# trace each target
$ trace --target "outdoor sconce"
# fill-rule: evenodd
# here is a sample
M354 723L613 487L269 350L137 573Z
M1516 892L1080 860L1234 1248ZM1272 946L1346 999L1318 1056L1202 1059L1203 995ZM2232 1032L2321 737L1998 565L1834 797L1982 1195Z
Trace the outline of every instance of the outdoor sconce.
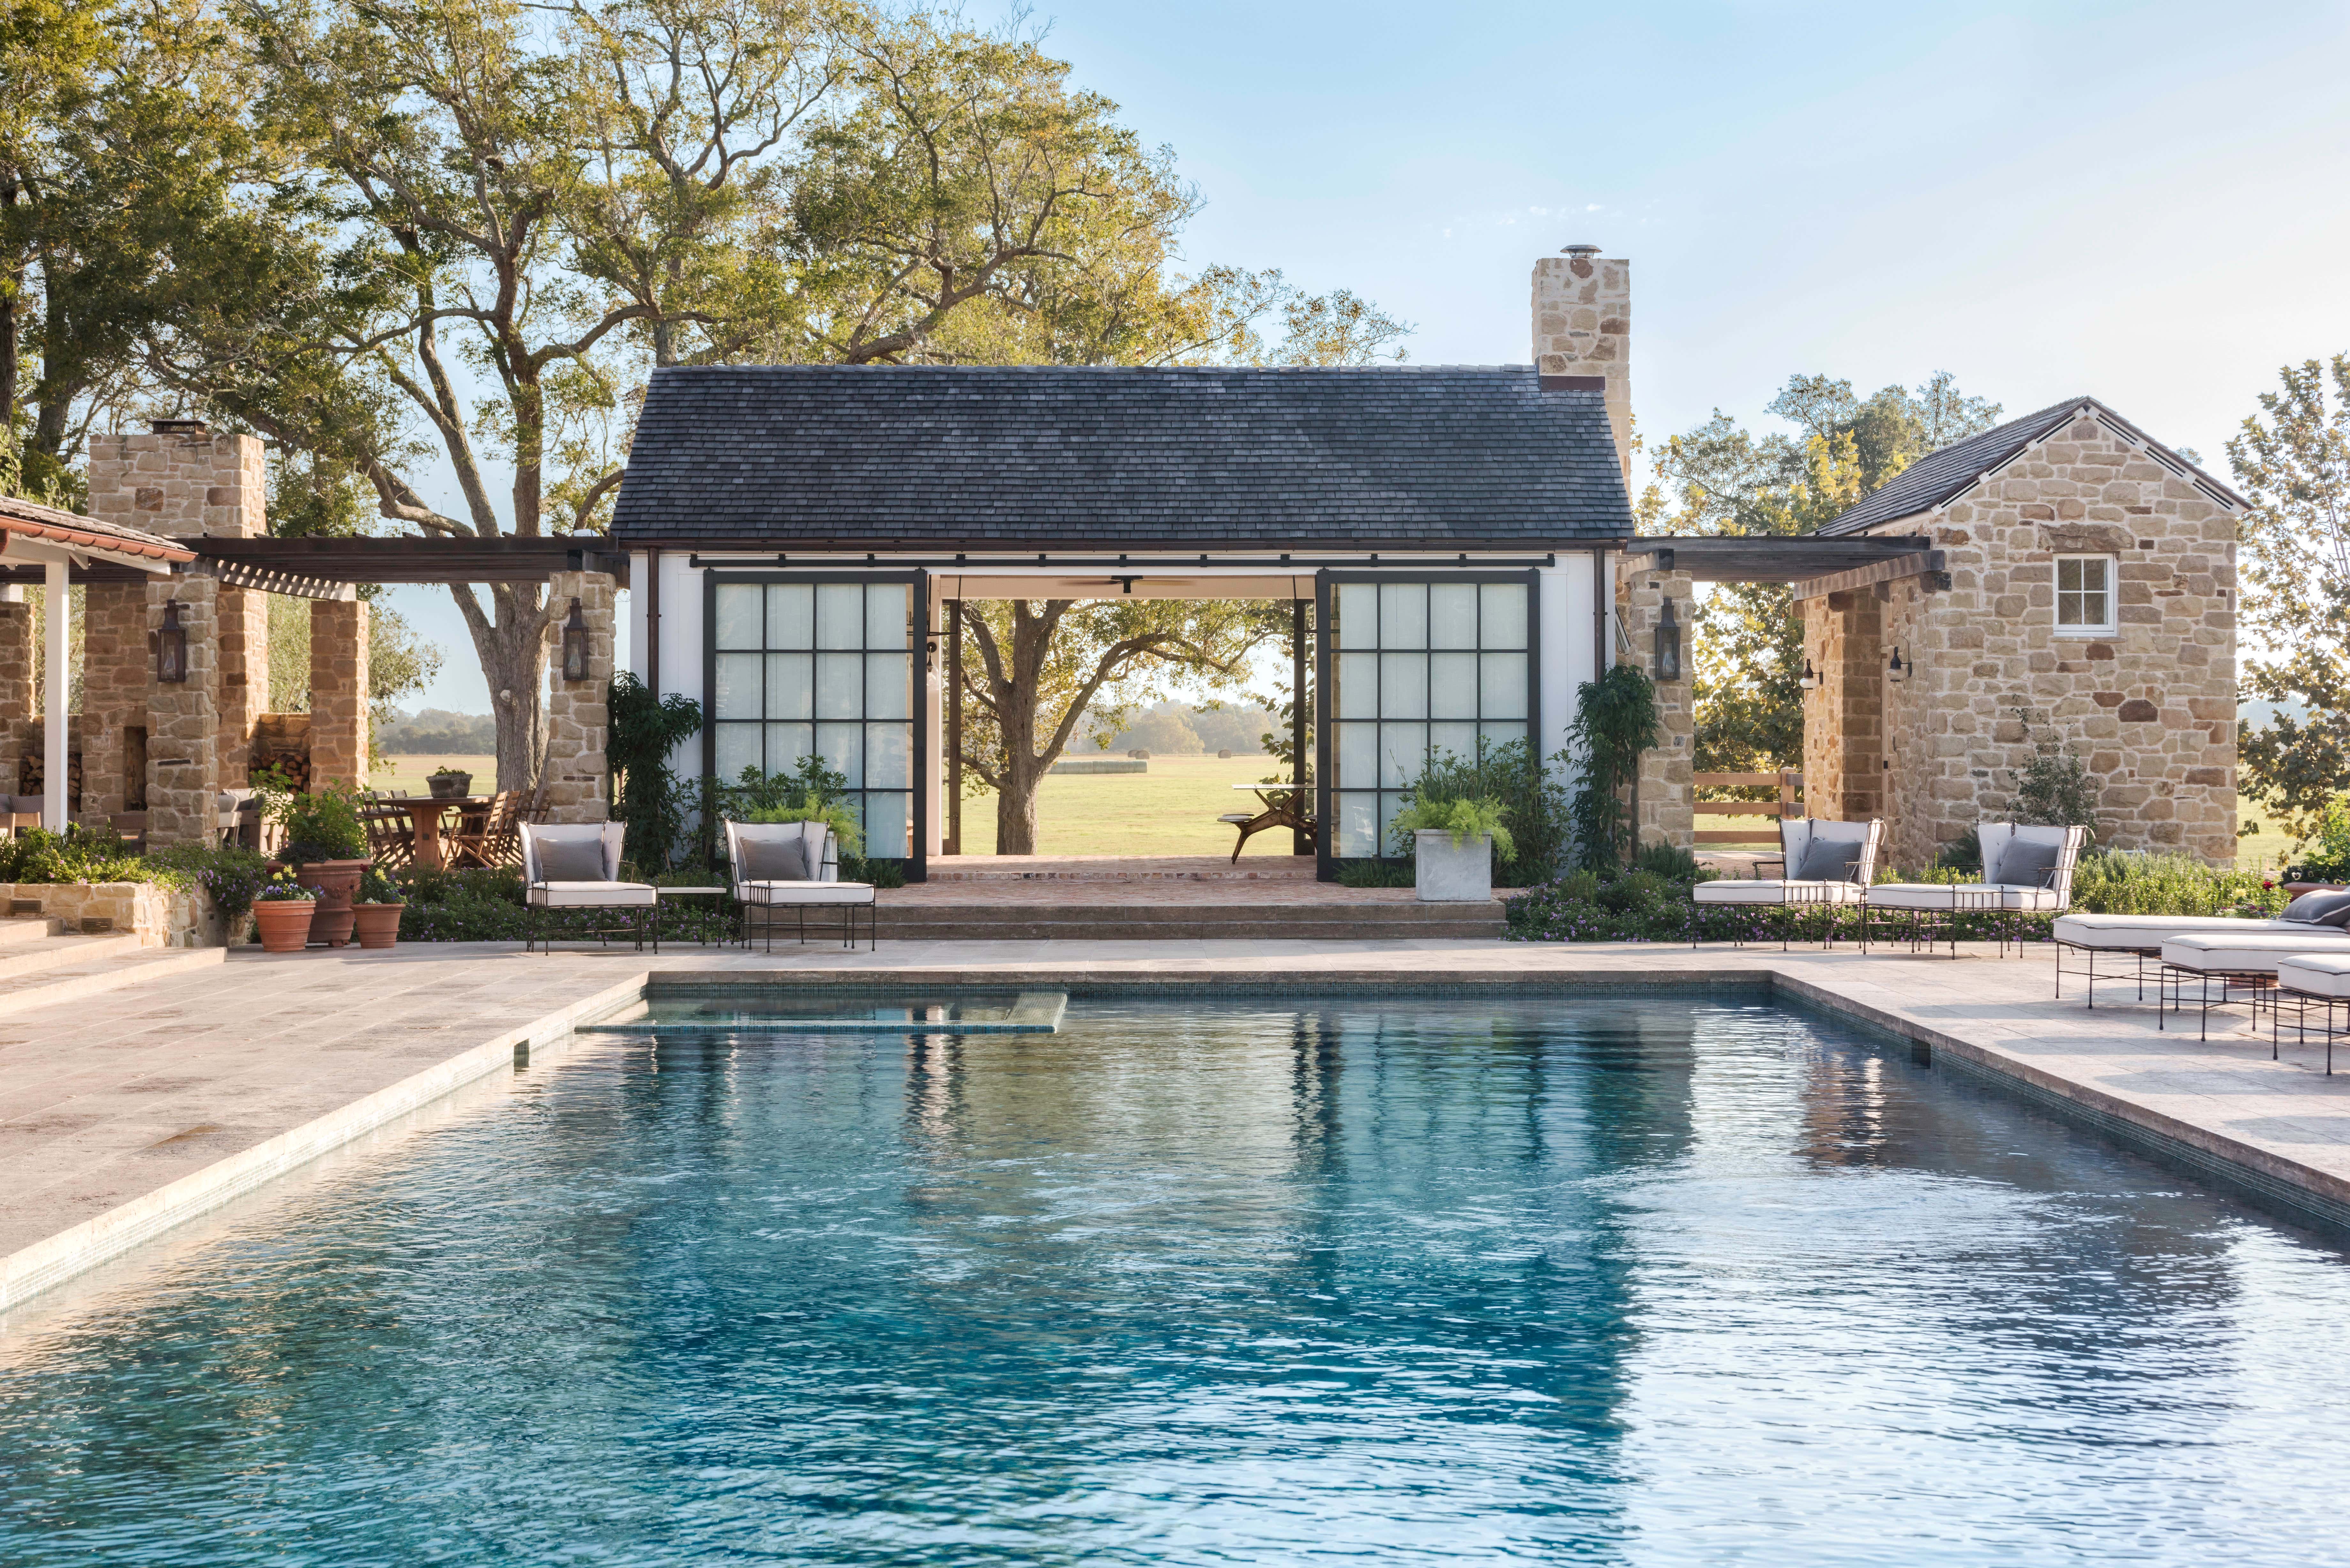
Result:
M1905 681L1915 669L1914 661L1904 662L1898 645L1892 654L1887 669L1887 680L1894 682Z
M1673 601L1669 597L1663 600L1663 617L1655 629L1655 678L1659 680L1679 680L1681 677L1681 628L1675 618Z
M588 679L590 662L589 632L585 623L580 598L575 597L571 600L567 618L564 624L561 636L563 677L567 680L579 681Z
M1817 689L1820 684L1819 679L1808 659L1806 659L1804 672L1799 681L1799 687L1805 691Z
M156 680L164 683L184 683L188 679L187 630L180 622L181 602L174 599L165 603L161 626L156 636Z

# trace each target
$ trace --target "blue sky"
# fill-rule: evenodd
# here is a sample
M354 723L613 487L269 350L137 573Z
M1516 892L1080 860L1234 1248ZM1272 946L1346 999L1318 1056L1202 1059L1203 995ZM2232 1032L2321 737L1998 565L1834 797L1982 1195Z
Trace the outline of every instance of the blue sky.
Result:
M1349 286L1418 326L1409 354L1419 363L1523 362L1528 358L1527 273L1534 257L1585 240L1634 261L1633 396L1645 431L1679 431L1721 408L1750 421L1791 372L1829 371L1866 391L1944 369L2015 414L2086 391L2225 473L2223 442L2285 363L2350 348L2350 5L2313 4L1870 6L1659 5L1139 5L1087 0L1036 11L1051 48L1149 141L1170 143L1207 203L1186 238L1190 260L1277 267L1306 289ZM486 711L486 694L456 616L436 590L403 590L395 601L450 652L430 704Z

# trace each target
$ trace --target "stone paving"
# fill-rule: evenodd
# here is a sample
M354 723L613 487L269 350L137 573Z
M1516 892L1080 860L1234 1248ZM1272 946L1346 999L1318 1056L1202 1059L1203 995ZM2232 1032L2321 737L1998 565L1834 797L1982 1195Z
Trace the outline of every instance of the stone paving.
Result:
M770 954L699 948L652 954L588 950L529 956L505 945L408 945L385 954L347 950L273 957L241 949L223 966L0 1021L0 1259L308 1124L586 999L657 977L824 985L847 979L1088 989L1121 986L1207 990L1255 983L1308 995L1318 986L1491 986L1762 981L1878 1023L2078 1104L2350 1209L2350 1075L2322 1076L2323 1051L2286 1039L2281 1061L2237 1019L2220 1023L2207 1044L2189 1029L2158 1032L2152 1005L2082 1005L2052 1000L2053 954L1999 959L1987 948L1960 959L1617 944L1561 946L1427 939L1371 941L901 942L852 953L821 943Z

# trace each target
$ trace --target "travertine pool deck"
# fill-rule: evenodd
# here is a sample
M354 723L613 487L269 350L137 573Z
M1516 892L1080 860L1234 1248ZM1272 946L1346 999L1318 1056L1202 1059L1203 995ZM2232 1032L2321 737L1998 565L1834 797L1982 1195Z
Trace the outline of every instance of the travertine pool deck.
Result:
M899 942L871 952L816 944L768 953L700 949L525 953L506 945L432 945L273 957L241 949L224 965L0 1021L0 1310L490 1072L511 1071L517 1054L628 1005L646 983L771 982L785 986L873 983L1187 992L1271 987L1297 997L1334 991L1716 984L1763 986L1928 1044L1939 1063L1993 1076L2020 1093L2305 1210L2350 1224L2350 1074L2324 1077L2322 1050L2285 1040L2282 1061L2271 1062L2267 1034L2244 1034L2241 1011L2218 1015L2208 1044L2189 1026L2158 1033L2153 1005L2126 1003L2127 986L2103 987L2098 1009L2053 1000L2053 952L2000 960L1988 947L1957 961L1856 952L1427 940L1383 941Z

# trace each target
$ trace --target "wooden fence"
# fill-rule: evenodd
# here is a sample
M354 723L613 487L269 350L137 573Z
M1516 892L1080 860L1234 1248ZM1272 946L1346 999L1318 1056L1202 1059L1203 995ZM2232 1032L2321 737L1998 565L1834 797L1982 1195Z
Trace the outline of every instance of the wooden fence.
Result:
M1802 806L1798 797L1804 778L1800 770L1783 770L1773 773L1698 773L1693 775L1693 787L1721 786L1775 786L1778 797L1773 801L1697 801L1692 808L1697 816L1763 816L1776 821L1801 813ZM1776 826L1767 829L1700 829L1694 834L1697 846L1742 844L1778 844Z

